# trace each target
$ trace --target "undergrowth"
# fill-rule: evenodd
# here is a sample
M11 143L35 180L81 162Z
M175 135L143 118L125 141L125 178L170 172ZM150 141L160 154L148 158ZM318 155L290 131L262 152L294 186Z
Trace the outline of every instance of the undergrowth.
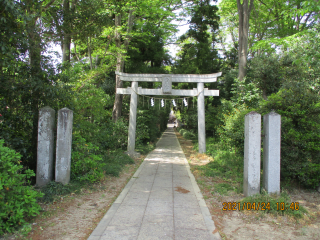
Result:
M91 188L94 186L94 182L84 181L80 181L76 179L71 179L70 183L66 185L56 182L52 181L45 186L41 188L41 192L45 195L38 200L41 202L52 202L56 199L62 196L68 195L72 193L76 194L81 192L81 189L86 188ZM114 150L103 156L102 159L103 165L102 169L104 176L109 175L118 177L123 168L127 164L133 164L136 162L132 158L125 154L120 150ZM155 148L155 144L149 143L145 145L138 145L136 150L142 154L146 154L151 151ZM102 177L101 181L105 179Z
M199 166L193 166L194 169L199 171L202 176L212 177L212 181L214 186L214 191L210 191L212 195L218 194L221 196L227 196L233 193L239 194L243 193L243 157L236 153L236 149L229 147L220 142L216 142L214 139L210 138L207 141L207 150L206 154L212 156L214 160L205 165ZM244 211L242 210L258 211L263 214L284 215L291 216L297 219L302 218L304 214L309 212L302 206L300 206L298 202L292 202L286 190L282 190L281 194L279 195L268 194L262 187L261 194L256 195L244 198L239 202L230 202L223 206L228 210L237 210ZM197 144L194 145L194 150L197 150Z
M246 197L240 202L240 206L239 210L243 210L258 211L265 213L270 213L274 215L285 215L292 216L297 219L303 217L303 214L308 213L308 212L304 207L299 205L299 202L292 202L288 194L284 189L279 196L269 194L263 189L260 194L254 195L255 196Z

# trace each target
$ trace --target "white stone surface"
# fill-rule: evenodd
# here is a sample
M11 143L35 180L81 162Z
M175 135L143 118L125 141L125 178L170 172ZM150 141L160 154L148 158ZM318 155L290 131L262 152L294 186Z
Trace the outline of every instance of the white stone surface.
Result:
M44 186L52 180L53 176L53 159L54 137L53 131L54 129L54 124L55 112L51 107L46 106L39 110L38 133L37 156L37 162L36 181L36 185L40 187Z
M128 142L127 153L130 155L134 155L135 149L135 141L136 125L137 107L138 99L138 95L136 94L138 87L138 82L132 82L131 86L134 91L132 91L130 105L129 127Z
M196 96L198 95L198 91L196 88L187 90L180 89L182 90L175 89L173 89L172 88L171 93L166 93L161 89L147 89L139 87L137 91L136 92L140 95L163 95L182 96ZM219 96L219 90L208 90L206 87L204 90L204 96ZM132 89L129 87L127 88L117 88L117 94L130 94L132 93Z
M260 193L260 172L261 150L261 115L256 112L249 112L245 117L245 130L244 153L244 180L243 187L245 196L251 196Z
M164 78L163 76L162 83L162 89L165 94L171 94L172 88L172 83L171 76L165 76Z
M157 82L161 82L163 79L163 77L171 77L173 83L174 82L207 82L205 83L212 82L216 82L218 77L222 75L222 72L209 74L133 74L118 72L116 71L115 73L120 76L120 80L125 81L140 81Z
M199 83L197 84L198 96L198 102L197 100L198 108L198 137L199 153L205 153L206 151L206 145L205 126L205 113L204 94L204 83Z
M280 194L280 163L281 141L281 116L273 111L268 114L264 115L264 131L263 154L263 186L268 193L275 193Z
M57 135L56 152L55 180L55 181L64 184L68 184L70 180L71 159L72 139L73 114L73 111L67 108L63 108L58 111Z

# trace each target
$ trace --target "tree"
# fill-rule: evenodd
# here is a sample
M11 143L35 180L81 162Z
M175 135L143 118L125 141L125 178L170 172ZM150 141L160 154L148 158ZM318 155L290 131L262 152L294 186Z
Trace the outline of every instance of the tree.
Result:
M159 27L168 28L172 28L172 24L169 23L175 15L173 11L180 6L180 0L176 0L168 2L163 0L150 1L148 0L142 0L138 1L119 1L115 4L110 4L111 8L116 10L114 11L115 17L115 25L114 38L116 45L118 49L116 65L116 71L123 71L124 63L129 44L131 40L132 36L131 32L134 24L139 20L158 22L157 23ZM122 94L115 94L115 100L113 109L112 116L113 121L117 121L121 115L122 101ZM119 78L119 76L116 76L116 88L122 87L122 83ZM126 19L126 21L122 21L122 19Z
M191 13L192 15L188 32L184 35L180 37L181 51L179 54L179 59L176 61L175 72L178 73L206 74L218 71L219 67L217 51L215 47L216 43L216 36L219 26L218 22L219 18L217 14L218 6L211 5L209 0L199 0L201 1L196 1Z
M243 0L242 4L240 0L237 0L237 4L239 20L239 42L238 44L239 48L238 52L239 66L239 74L238 76L239 80L243 80L246 74L247 55L248 49L248 40L249 24L250 14L253 7L253 4L254 0Z
M116 93L115 96L115 100L113 109L112 116L113 121L117 121L120 117L121 116L122 104L122 95ZM124 42L124 47L125 53L128 49L128 46L131 38L130 33L132 29L134 18L134 11L133 9L129 9L127 27L127 35ZM121 36L119 30L120 25L121 27L121 13L117 13L115 17L115 26L116 30L115 33L115 39L116 47L120 49L121 45ZM116 67L116 71L121 72L123 72L124 64L124 54L119 51L117 56ZM123 85L122 81L120 80L120 76L116 75L116 88L121 88Z

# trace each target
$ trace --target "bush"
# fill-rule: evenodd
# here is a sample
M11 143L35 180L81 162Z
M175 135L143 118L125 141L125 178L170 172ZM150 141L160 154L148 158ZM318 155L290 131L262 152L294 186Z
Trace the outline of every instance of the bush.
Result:
M243 156L244 152L244 123L245 115L254 109L247 108L244 104L230 109L230 101L223 101L222 106L219 112L221 116L221 124L217 128L217 132L219 137L219 141L223 144L224 149L229 149L235 146L237 155Z
M162 108L158 110L157 106L156 106L151 109L138 110L137 117L137 118L136 141L138 146L139 145L144 144L148 142L156 142L157 138L161 137L161 132L163 132L166 128L169 113L169 109L167 108Z
M133 164L135 163L133 159L120 151L115 151L103 157L105 163L106 163L103 168L103 171L107 174L118 177L121 171L123 166L127 164Z
M319 145L320 139L320 101L318 93L315 92L303 84L299 83L300 84L293 84L288 88L284 88L277 93L270 96L268 100L263 102L260 112L264 114L274 110L281 115L281 176L286 179L297 179L299 182L308 187L314 188L318 186L320 179L319 171L316 170L320 168L320 149Z
M98 181L104 177L103 168L105 165L101 155L99 155L99 148L93 144L87 141L78 134L73 134L72 152L71 169L71 179L79 181L87 181L94 182Z
M4 140L0 140L0 236L5 232L11 232L15 227L24 223L26 217L36 216L41 208L36 202L37 198L42 197L43 194L33 189L29 184L28 178L35 176L34 172L30 169L26 170L24 174L20 172L23 168L20 164L21 155L13 150L4 146Z

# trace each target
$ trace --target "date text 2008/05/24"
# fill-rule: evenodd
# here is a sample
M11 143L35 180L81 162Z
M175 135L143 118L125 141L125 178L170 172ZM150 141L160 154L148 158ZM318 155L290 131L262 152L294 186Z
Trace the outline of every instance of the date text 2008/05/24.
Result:
M222 202L223 206L222 210L225 211L247 210L260 210L262 211L271 210L270 203L271 202L242 202L244 203L238 202ZM299 202L286 203L284 202L277 202L276 205L276 210L279 211L283 211L289 209L295 211L299 210Z

